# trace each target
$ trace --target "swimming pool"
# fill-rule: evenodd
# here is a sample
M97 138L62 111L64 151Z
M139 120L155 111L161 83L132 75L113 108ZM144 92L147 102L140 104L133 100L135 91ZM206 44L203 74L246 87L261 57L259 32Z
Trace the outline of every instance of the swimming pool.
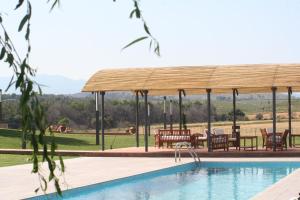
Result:
M110 200L184 200L201 199L215 200L222 199L236 199L241 200L248 199L252 197L277 181L300 167L300 162L202 162L198 165L191 163L156 171L102 183L69 190L63 193L63 199L72 200L90 199ZM56 194L36 197L31 199L60 199Z

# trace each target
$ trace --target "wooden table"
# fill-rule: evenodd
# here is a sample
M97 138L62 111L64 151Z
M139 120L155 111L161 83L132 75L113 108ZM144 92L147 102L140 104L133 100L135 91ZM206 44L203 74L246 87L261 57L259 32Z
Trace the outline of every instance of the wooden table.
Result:
M300 134L293 134L291 135L292 139L292 147L300 147L300 146L296 146L299 145L300 145L300 144L296 144L296 137L300 137Z
M239 151L242 147L243 148L245 149L243 150L250 149L253 151L255 147L257 151L258 149L258 137L256 136L240 136L240 142ZM250 140L250 144L251 142L250 146L248 145L246 145L246 141L249 140ZM243 139L243 143L241 142ZM255 141L255 145L254 143L253 141ZM243 145L243 146L240 145L244 144Z

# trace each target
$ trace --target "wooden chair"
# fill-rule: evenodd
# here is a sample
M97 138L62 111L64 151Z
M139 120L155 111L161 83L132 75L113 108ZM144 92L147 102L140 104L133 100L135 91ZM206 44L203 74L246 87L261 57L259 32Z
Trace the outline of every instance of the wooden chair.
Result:
M287 128L284 132L285 133L276 133L275 140L276 138L276 150L277 148L283 150L284 146L287 151L287 141L286 141L289 131ZM267 134L266 141L266 150L268 150L268 148L273 148L273 134Z
M217 149L223 149L228 151L229 150L228 139L228 135L226 134L225 133L223 129L214 129L214 134L211 135L211 142L212 150Z
M262 128L264 129L260 129L262 137L262 147L263 149L266 145L266 139L268 134L267 133L267 132L266 128Z

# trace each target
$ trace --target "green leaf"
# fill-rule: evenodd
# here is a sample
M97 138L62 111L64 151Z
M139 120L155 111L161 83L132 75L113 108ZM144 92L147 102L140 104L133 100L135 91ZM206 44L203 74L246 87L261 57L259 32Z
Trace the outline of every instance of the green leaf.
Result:
M144 29L147 34L151 35L148 27L145 22L144 25Z
M29 20L31 17L32 11L32 7L30 1L28 1L28 14Z
M44 177L41 177L41 180L42 180L43 184L41 183L41 188L43 191L46 191L47 190L47 182ZM44 185L43 184L44 184Z
M30 18L28 14L24 16L19 25L18 31L20 32L23 28L23 27L25 24L29 19Z
M12 50L12 48L10 44L8 43L6 43L6 46L10 49L8 50Z
M4 58L6 51L4 47L2 47L0 55L0 60L2 60Z
M22 73L18 76L15 86L16 86L16 89L20 87L20 86L23 81L24 72L20 72Z
M141 17L141 13L139 8L138 3L136 0L134 0L134 4L135 10L136 18L140 18Z
M30 25L29 23L26 30L25 39L28 40L29 40L30 32Z
M15 11L17 9L23 4L24 0L19 0L19 2L16 6Z
M135 9L131 11L129 18L132 18L135 12Z
M56 177L55 182L55 186L57 193L61 196L62 196L62 192L59 184L59 181Z
M6 62L8 62L10 66L13 64L14 60L13 54L9 53L8 55L7 53L7 57L5 61Z
M4 31L5 39L6 43L9 39L9 37L6 31Z
M151 50L152 46L153 40L151 40L149 46L149 52Z
M60 0L54 0L54 1L51 7L50 11L52 11L56 5L59 6L60 2ZM50 2L50 0L47 1Z
M59 155L59 159L61 167L61 171L64 172L65 172L65 167L64 162L61 155L60 157Z
M136 18L140 18L141 16L140 10L138 9L135 10L136 16Z
M160 56L160 48L158 43L157 42L156 47L154 50L155 53L159 56Z
M38 192L40 188L36 188L34 191L36 194Z
M142 37L141 37L131 42L122 48L122 50L127 48L132 45L143 40L144 40L148 38L148 36L144 36Z

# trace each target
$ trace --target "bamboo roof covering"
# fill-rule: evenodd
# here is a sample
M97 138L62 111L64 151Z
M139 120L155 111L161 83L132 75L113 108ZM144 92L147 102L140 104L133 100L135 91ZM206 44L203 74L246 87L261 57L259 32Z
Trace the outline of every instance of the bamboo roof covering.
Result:
M211 89L213 93L231 93L233 89L237 89L241 93L270 93L272 87L277 87L277 91L282 92L286 92L288 87L292 87L293 91L300 91L300 64L249 64L245 65L209 66L189 66L171 67L149 68L137 68L117 69L101 70L95 73L87 82L82 90L83 92L114 91L127 91L148 90L150 95L176 95L180 89L185 90L186 94L202 94L206 93L206 89Z

